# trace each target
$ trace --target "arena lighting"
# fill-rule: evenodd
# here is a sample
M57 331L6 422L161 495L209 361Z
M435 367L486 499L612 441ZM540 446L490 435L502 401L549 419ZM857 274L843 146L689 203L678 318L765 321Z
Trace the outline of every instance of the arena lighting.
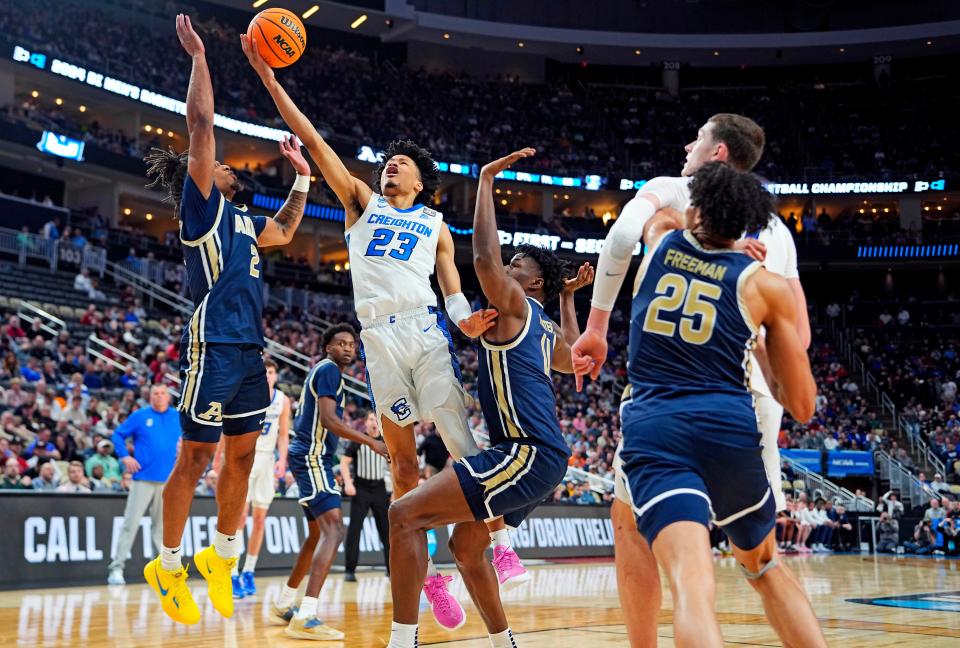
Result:
M147 221L151 221L153 218L153 214L148 212L148 213L145 214L145 218Z
M38 98L39 97L39 93L37 90L33 90L30 95L34 98Z
M643 50L637 49L634 52L634 54L638 56L641 55L642 51Z
M156 131L157 135L163 136L163 129L161 128L157 128Z
M942 257L954 257L960 255L960 244L944 244L940 245L912 245L872 246L858 246L856 258L919 258Z
M325 206L314 203L308 203L304 210L304 215L313 218L332 221L341 222L345 221L345 213L343 208ZM253 206L268 210L275 212L281 208L286 198L281 198L258 193L255 193L251 202Z
M30 51L19 45L14 45L12 59L17 62L24 63L66 78L170 112L182 115L186 115L186 106L184 102L92 70L57 59L48 62L45 54ZM225 130L277 143L286 135L286 131L236 119L215 113L214 118L214 125Z
M144 126L144 130L147 132L151 132L152 130L152 126L148 124Z
M517 43L517 44L519 48L524 48L525 46L524 42L521 41Z
M362 14L356 19L350 25L352 29L356 29L365 22L368 18L367 14Z
M451 36L449 33L444 33L443 35L443 39L448 40L452 37Z
M86 106L84 105L80 105L78 109L82 113L86 112Z
M64 105L63 104L63 99L59 97L58 96L55 100L55 104L58 106Z
M269 0L255 0L252 5L253 8L258 8L267 2Z
M307 19L319 10L319 5L314 5L311 7L302 14L302 19Z
M171 138L175 137L174 132L172 131L168 131L167 134L169 138Z
M123 211L124 215L128 215L127 216L131 215L132 211L130 208L124 208Z
M584 49L582 46L578 46L577 48L576 46L576 53L581 55L584 53Z

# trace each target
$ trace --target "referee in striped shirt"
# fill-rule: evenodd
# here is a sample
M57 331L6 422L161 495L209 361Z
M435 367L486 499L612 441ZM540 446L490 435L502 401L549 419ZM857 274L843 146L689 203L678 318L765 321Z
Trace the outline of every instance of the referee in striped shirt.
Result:
M342 457L340 466L346 495L352 497L350 512L350 522L345 541L345 581L356 582L355 571L358 563L360 538L363 526L368 510L372 510L378 532L383 548L387 576L389 577L389 534L388 511L390 503L390 495L387 490L385 480L389 464L385 458L370 450L369 446L351 442ZM375 412L371 411L367 415L365 421L365 430L368 435L378 439L380 435ZM354 468L353 476L351 472L351 464Z

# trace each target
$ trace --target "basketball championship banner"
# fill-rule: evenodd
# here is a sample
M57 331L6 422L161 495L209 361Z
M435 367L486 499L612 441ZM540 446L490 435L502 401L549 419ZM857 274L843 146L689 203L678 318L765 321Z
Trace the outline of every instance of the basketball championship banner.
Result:
M0 491L0 508L4 513L4 532L0 542L0 589L35 588L105 583L109 564L122 530L125 499L124 495L75 495ZM521 557L534 559L613 556L613 536L608 507L545 504L537 509L519 528L511 531L514 546ZM258 570L290 570L307 533L306 520L296 499L275 499L266 518L264 541L258 560ZM212 497L196 497L183 536L183 553L188 557L212 543L216 527L216 503ZM143 564L157 554L151 543L152 522L149 517L143 517L126 566L128 582L138 582ZM384 565L382 548L373 518L367 517L360 542L360 566ZM447 546L452 527L439 527L428 534L428 548L437 563L453 562ZM343 500L344 523L349 524L350 500ZM344 549L341 545L335 564L343 565ZM244 542L252 529L252 518L248 518Z

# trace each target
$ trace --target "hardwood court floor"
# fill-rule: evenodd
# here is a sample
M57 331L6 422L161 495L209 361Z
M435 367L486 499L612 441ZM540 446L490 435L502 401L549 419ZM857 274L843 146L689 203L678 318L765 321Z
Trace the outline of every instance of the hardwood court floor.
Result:
M137 583L122 587L105 586L0 592L0 645L55 646L81 645L225 647L250 646L304 646L310 643L285 638L280 627L268 624L267 606L278 598L282 577L260 577L258 596L238 602L234 619L225 621L209 606L201 579L194 576L190 582L204 618L194 627L177 626L165 617L146 585ZM849 647L921 646L925 648L960 647L960 560L847 556L786 557L808 592L831 645ZM520 647L527 648L602 648L628 645L617 598L613 563L592 563L534 566L532 582L505 596L505 605ZM389 581L378 573L365 573L356 584L344 583L341 573L332 575L321 597L320 610L327 622L347 633L344 643L324 642L318 645L380 648L388 642L391 611ZM718 612L728 646L776 646L780 644L763 616L759 599L739 574L731 558L717 560ZM421 616L420 645L438 647L488 648L489 644L477 611L467 602L468 623L453 635L439 629L426 609ZM673 647L669 593L665 591L659 629L660 645ZM894 597L879 604L851 602L847 599L871 599ZM458 578L453 587L462 601L469 601Z

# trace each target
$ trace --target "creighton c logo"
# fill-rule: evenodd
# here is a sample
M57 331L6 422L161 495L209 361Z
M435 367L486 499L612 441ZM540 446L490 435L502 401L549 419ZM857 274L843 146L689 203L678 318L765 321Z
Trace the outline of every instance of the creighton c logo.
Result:
M211 421L219 421L222 417L222 406L220 402L210 402L208 410L200 414L199 413L199 418Z
M411 415L411 410L407 402L406 398L400 398L391 407L391 411L395 414L398 420L402 421Z

